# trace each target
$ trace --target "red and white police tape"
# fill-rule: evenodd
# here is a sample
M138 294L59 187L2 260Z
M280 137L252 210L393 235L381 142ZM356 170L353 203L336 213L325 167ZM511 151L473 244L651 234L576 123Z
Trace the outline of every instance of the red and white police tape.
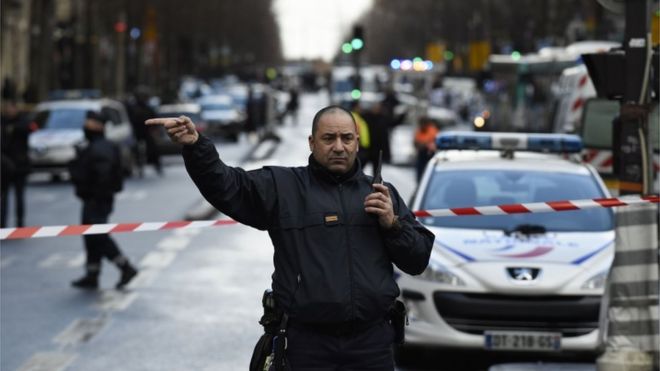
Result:
M618 198L587 199L501 205L414 211L416 217L435 217L481 215L500 215L526 213L537 213L579 210L595 208L606 208L655 203L660 203L660 196L656 195L649 196L626 196ZM86 225L50 226L40 226L17 228L0 228L0 240L25 239L30 238L118 233L149 231L157 231L179 229L192 229L237 224L233 219L220 219L218 220L158 222L130 223L119 224L115 223Z

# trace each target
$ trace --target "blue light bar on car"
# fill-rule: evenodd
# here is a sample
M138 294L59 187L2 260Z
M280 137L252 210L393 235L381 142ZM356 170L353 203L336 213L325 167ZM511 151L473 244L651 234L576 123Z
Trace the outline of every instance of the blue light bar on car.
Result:
M552 153L579 153L583 146L580 137L576 135L564 134L520 133L476 132L448 132L446 133L440 133L436 138L436 143L438 150L466 149L475 150L497 150L526 151Z

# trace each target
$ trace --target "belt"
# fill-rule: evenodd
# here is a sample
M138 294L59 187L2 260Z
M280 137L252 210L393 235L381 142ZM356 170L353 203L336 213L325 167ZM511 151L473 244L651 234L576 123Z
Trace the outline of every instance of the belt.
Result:
M385 322L385 318L367 321L354 320L343 322L319 323L303 323L290 319L289 326L297 329L304 330L320 334L338 337L349 337L358 335L366 331L375 326Z

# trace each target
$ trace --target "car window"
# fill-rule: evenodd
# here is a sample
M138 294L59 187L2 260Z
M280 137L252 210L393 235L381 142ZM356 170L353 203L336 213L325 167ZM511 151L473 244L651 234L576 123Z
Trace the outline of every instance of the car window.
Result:
M103 109L102 107L102 112L106 118L108 120L112 122L110 123L117 124L121 122L121 117L118 111L115 109L108 107L104 107Z
M421 209L428 210L450 208L509 204L566 200L600 198L604 196L597 183L591 176L586 175L532 171L507 170L449 171L435 170L424 193ZM476 229L493 229L510 230L521 224L535 224L544 226L548 231L604 231L613 229L613 218L611 210L601 209L582 210L551 213L536 213L488 216L448 217L424 218L423 223L434 226Z
M86 115L86 109L56 109L54 110L46 110L38 112L35 117L35 121L39 127L51 129L81 129L84 123Z
M202 106L201 104L201 109L205 111L214 110L228 110L232 109L232 106L227 104L203 104Z

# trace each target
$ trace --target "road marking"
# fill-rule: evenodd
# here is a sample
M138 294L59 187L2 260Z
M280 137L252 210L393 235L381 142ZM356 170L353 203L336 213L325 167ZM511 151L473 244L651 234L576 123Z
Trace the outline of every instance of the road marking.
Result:
M73 322L63 331L54 338L54 342L63 346L73 346L87 342L95 336L108 322L108 317L102 315L101 317L93 319L78 319Z
M162 269L168 266L172 263L176 256L176 252L170 251L153 251L145 255L140 264L141 267L156 268Z
M145 199L147 196L147 192L143 190L137 190L139 191L129 192L121 192L116 198L123 201L127 200L134 201L139 201Z
M160 269L154 269L144 268L140 269L139 273L136 278L131 281L126 287L128 289L135 289L147 287L151 285L155 280L160 272Z
M139 296L136 292L113 290L106 290L101 293L96 305L100 309L106 311L119 311L124 310Z
M62 254L58 253L53 253L45 259L41 261L38 265L42 268L48 268L52 267L56 265L63 260L64 260Z
M67 266L71 268L78 268L83 266L86 260L86 256L84 253L80 253L77 255L67 263Z
M66 369L75 359L78 355L65 353L51 352L41 352L35 354L24 363L17 371L61 371Z
M162 250L171 250L176 251L181 250L185 248L189 245L190 241L189 237L183 236L171 236L161 240L157 245L158 248Z
M189 237L197 236L202 231L199 229L176 229L175 231L174 229L174 234L178 236L191 236Z
M0 258L0 269L4 269L8 267L11 263L15 261L16 259L16 258L12 256L10 257Z

